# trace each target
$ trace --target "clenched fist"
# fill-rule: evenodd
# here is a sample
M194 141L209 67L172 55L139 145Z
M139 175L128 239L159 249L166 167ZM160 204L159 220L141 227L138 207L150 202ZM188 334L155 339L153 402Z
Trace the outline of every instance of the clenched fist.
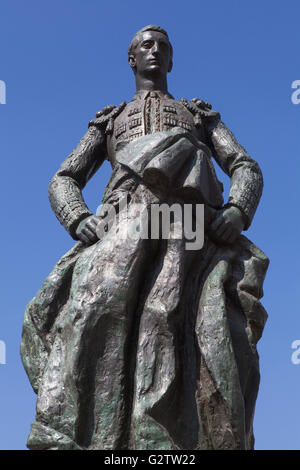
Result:
M214 239L218 242L228 243L229 244L233 243L243 230L245 225L245 221L242 212L238 208L234 206L230 206L217 211L217 215L211 224L209 230L213 239Z
M97 216L93 215L87 217L80 222L76 230L76 235L79 240L86 244L90 244L95 243L98 239L98 237L96 231L97 226L99 222L99 218Z

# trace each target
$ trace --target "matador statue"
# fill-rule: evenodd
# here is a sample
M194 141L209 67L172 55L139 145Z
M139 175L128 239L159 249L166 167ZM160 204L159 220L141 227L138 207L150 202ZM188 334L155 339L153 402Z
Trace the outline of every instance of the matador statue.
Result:
M49 188L50 203L58 219L77 243L58 262L26 309L24 320L21 347L22 360L32 386L37 395L36 416L27 443L28 449L133 449L167 450L172 449L253 449L253 419L260 378L256 345L262 334L267 315L260 301L263 294L263 283L269 261L265 254L241 233L250 226L262 193L263 179L259 166L238 142L209 103L197 98L176 100L167 90L167 75L172 69L173 50L166 31L154 24L137 31L129 47L129 64L135 76L136 93L130 102L103 108L90 123L86 133L52 178ZM171 236L180 221L171 220L169 237L125 237L120 235L135 225L140 205L150 214L152 204L204 206L204 237L201 249L186 249L186 238ZM91 213L83 199L82 190L106 158L111 163L112 173L102 200L102 207L110 205L116 209L117 218L99 235L99 224L105 220L106 212ZM222 185L216 175L212 158L230 178L231 184L228 202L224 204ZM126 199L126 214L119 202Z

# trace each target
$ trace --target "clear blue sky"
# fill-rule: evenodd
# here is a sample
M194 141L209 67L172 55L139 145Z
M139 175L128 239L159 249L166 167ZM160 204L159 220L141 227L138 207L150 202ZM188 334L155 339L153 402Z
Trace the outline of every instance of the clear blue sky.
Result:
M255 432L257 449L300 449L299 419L300 415L300 367L291 363L291 343L300 338L300 283L299 228L300 165L299 140L300 106L291 103L291 83L300 78L299 56L300 32L299 23L300 1L253 0L248 2L238 0L190 1L164 0L148 2L116 0L54 0L50 2L38 0L2 0L0 7L0 79L7 83L7 104L0 106L1 204L1 295L0 340L5 341L7 349L7 365L0 365L0 449L24 449L30 424L34 420L35 398L20 361L19 350L23 314L26 303L33 297L56 262L72 246L73 241L56 220L48 204L47 191L49 181L60 164L86 131L88 122L103 105L130 100L134 92L134 80L127 63L127 48L133 34L144 25L155 23L167 29L174 48L174 68L169 77L169 90L176 98L197 96L212 103L239 140L259 163L264 174L265 186L263 197L252 226L246 235L267 253L271 261L265 284L264 305L270 315L259 348L261 363L261 385L256 409ZM83 193L91 210L97 209L110 174L109 164L104 164Z

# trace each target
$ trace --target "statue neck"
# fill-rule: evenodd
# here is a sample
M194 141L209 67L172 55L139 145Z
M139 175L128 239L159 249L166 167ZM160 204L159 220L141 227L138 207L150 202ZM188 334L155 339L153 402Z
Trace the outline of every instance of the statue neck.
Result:
M166 76L151 77L147 77L141 76L137 74L135 77L136 83L136 90L137 92L145 90L153 91L151 90L157 90L161 91L165 93L168 93L167 79Z

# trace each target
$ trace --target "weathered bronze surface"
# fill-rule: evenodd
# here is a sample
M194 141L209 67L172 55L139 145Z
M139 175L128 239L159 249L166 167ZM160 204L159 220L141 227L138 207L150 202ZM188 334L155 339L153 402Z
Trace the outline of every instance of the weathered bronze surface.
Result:
M49 187L49 198L56 216L77 243L56 265L25 312L21 349L22 360L31 383L38 396L36 415L27 444L32 449L253 449L253 416L259 384L259 365L256 343L260 339L267 316L260 302L268 260L264 253L240 233L249 227L261 196L263 181L259 166L245 151L209 104L199 99L177 101L168 93L166 76L172 69L172 47L165 31L153 25L137 32L129 48L129 63L135 75L137 92L130 103L104 107L89 124L88 131L54 176ZM202 249L187 251L184 238L152 239L121 237L121 233L136 224L138 203L148 210L154 203L205 204L205 237ZM84 202L81 191L106 158L110 161L113 171L102 201L116 207L125 197L129 206L125 217L121 209L117 221L99 240L96 227L105 214L93 215ZM221 184L215 175L212 156L231 179L229 202L224 205ZM171 233L178 229L175 220L171 225Z

